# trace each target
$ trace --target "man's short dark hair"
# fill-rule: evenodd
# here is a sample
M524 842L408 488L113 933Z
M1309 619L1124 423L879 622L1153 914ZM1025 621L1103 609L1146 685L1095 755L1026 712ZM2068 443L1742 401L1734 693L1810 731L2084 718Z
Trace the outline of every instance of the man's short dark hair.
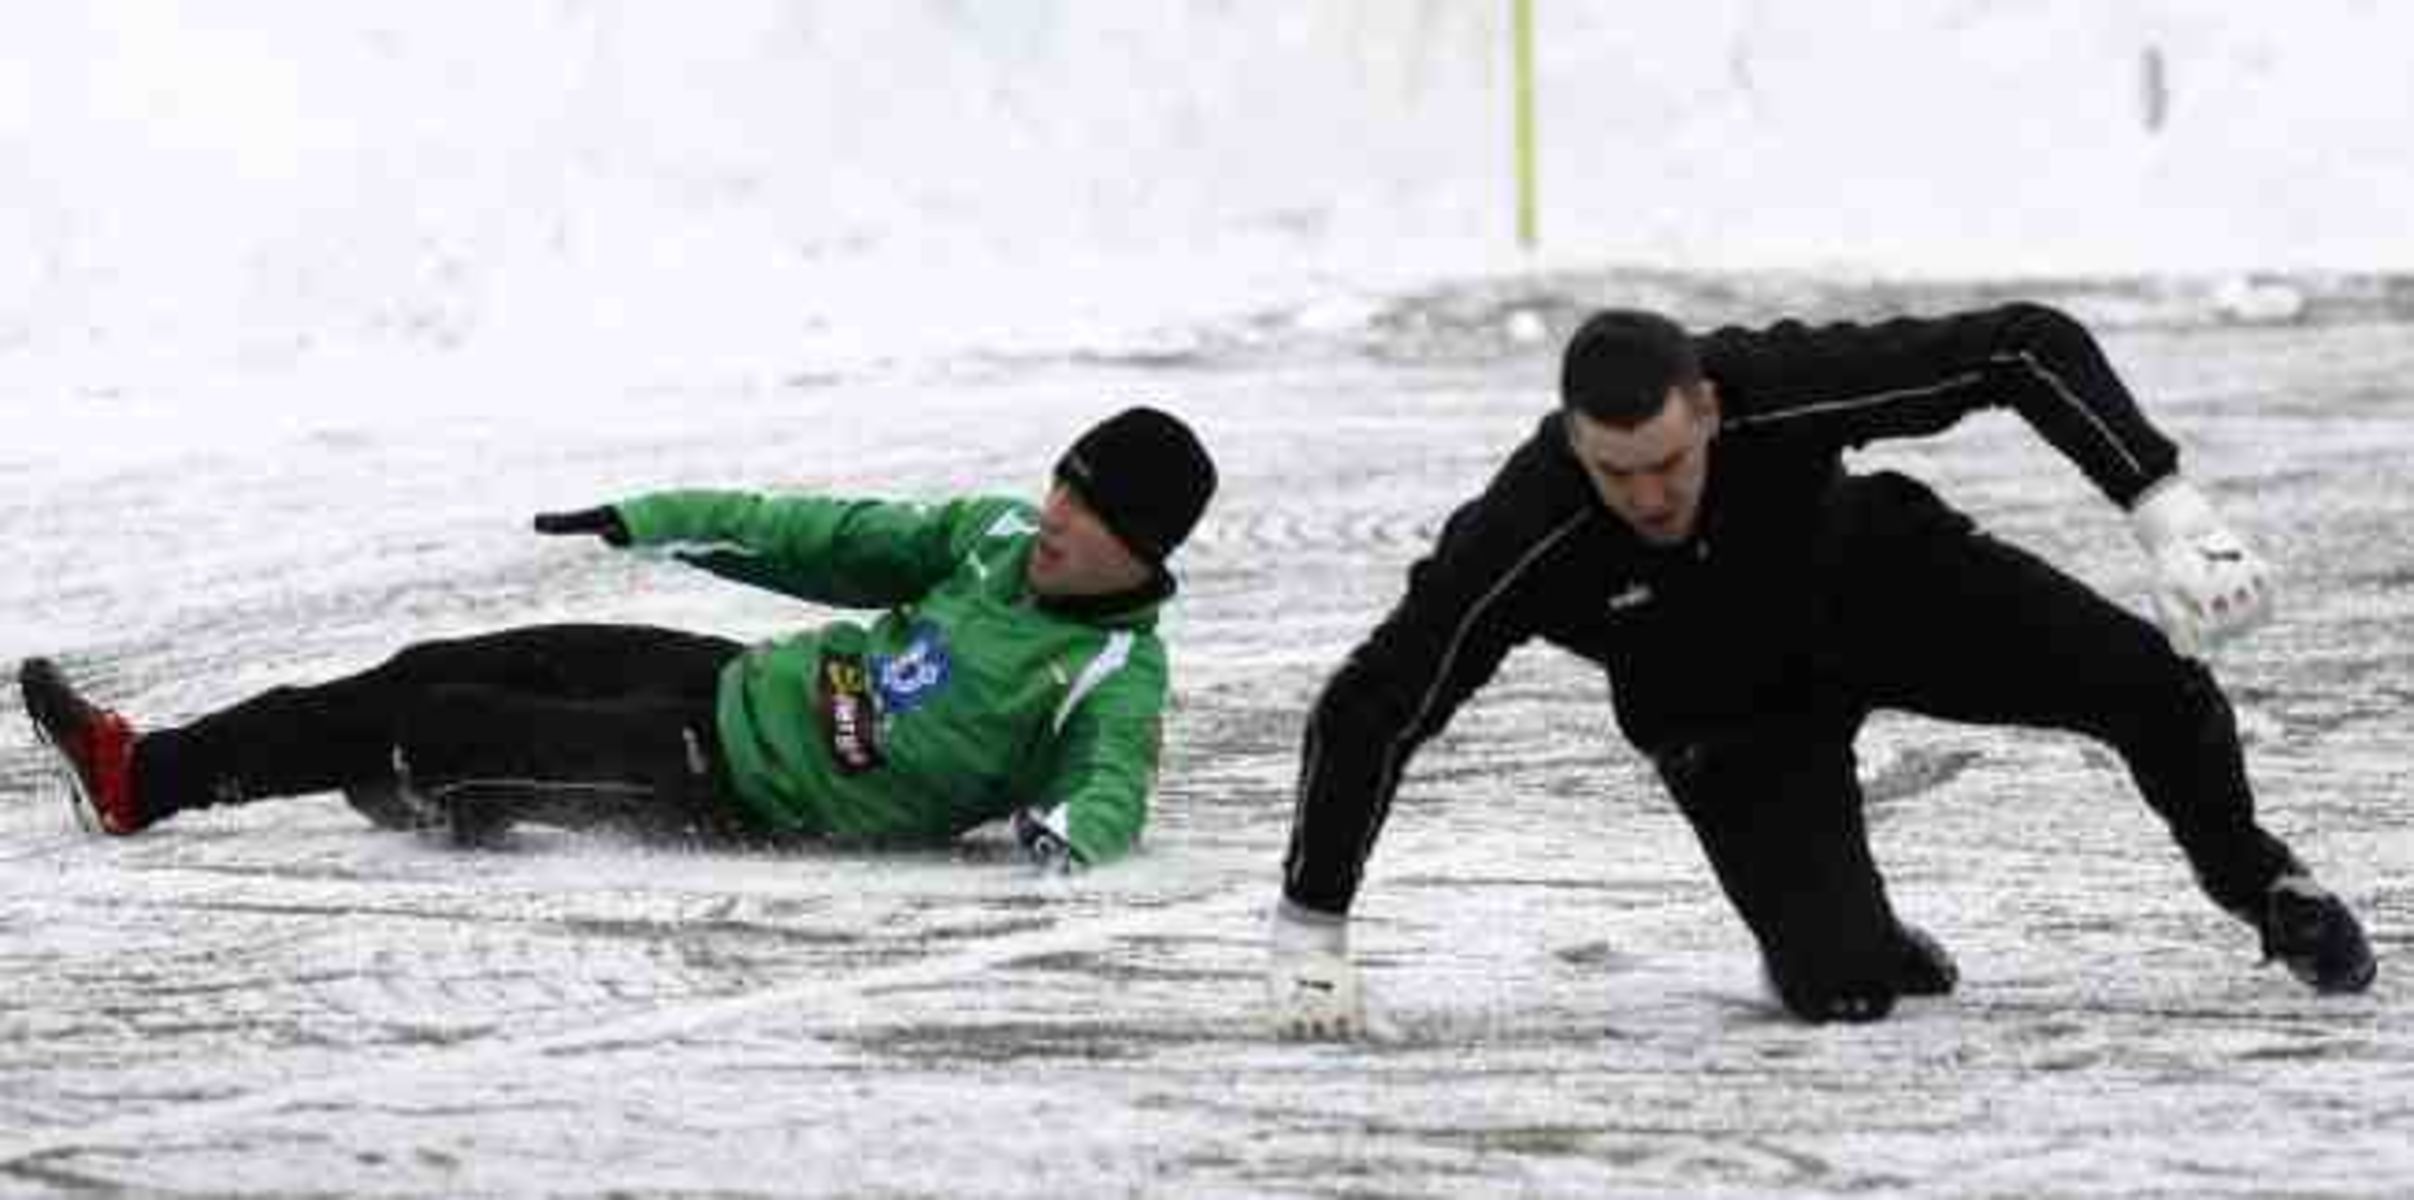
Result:
M1663 409L1671 388L1696 386L1703 376L1694 342L1682 327L1663 315L1645 310L1613 309L1599 312L1584 322L1570 339L1563 361L1561 396L1563 406L1617 429L1633 429L1649 422Z

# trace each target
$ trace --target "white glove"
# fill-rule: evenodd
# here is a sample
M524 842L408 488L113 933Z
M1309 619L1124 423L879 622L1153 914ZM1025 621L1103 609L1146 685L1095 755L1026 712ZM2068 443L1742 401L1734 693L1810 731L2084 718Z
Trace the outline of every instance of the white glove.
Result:
M1277 903L1269 922L1270 961L1267 982L1271 1024L1277 1037L1292 1040L1351 1040L1367 1032L1366 1015L1356 970L1347 956L1347 918L1302 908L1285 899Z
M2137 539L2153 561L2157 572L2155 605L2159 619L2175 648L2185 655L2198 656L2266 621L2272 612L2274 595L2272 568L2219 519L2202 493L2175 474L2147 490L2128 513Z

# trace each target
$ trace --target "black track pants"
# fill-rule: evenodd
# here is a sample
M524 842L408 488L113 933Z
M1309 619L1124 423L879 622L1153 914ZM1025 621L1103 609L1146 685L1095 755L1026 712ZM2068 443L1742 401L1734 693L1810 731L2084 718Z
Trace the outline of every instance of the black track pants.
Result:
M466 786L517 798L517 815L549 823L721 832L736 819L718 782L720 771L713 708L720 669L744 648L725 639L639 626L563 625L531 627L411 646L371 670L319 685L277 688L181 727L153 731L138 742L135 777L140 803L150 813L393 783L398 763L407 763L412 786L432 798Z
M2147 803L2166 823L2206 892L2225 909L2247 907L2291 858L2286 848L2257 825L2231 708L2203 665L2176 655L2158 629L2034 556L1983 534L1918 484L1899 475L1878 475L1848 482L1837 496L1822 575L1827 582L1806 669L1815 682L1800 708L1664 749L1653 756L1678 803L1697 831L1719 880L1758 939L1781 992L1792 994L1871 986L1899 959L1893 915L1867 845L1851 743L1865 714L1883 707L1968 723L2048 728L2090 735L2119 752Z

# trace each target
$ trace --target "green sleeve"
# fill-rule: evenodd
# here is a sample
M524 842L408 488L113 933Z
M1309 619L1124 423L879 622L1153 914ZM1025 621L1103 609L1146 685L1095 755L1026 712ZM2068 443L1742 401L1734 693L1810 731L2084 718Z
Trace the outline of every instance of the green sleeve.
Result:
M1137 842L1147 819L1150 796L1158 773L1167 682L1162 646L1153 636L1140 635L1126 662L1074 705L1061 726L1047 776L1036 787L1036 807L1050 810L1046 823L1064 837L1083 865L1101 865L1127 855Z
M946 579L975 539L1018 504L1002 499L963 499L935 505L808 496L772 496L736 491L683 490L654 493L619 502L616 506L636 546L681 546L685 560L718 574L811 601L847 607L887 607L916 599Z

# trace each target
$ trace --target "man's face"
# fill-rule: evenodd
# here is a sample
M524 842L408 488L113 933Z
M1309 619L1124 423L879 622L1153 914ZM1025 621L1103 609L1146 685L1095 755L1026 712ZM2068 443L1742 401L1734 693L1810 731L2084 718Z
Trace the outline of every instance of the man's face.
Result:
M1606 506L1648 543L1675 546L1695 533L1708 470L1710 448L1718 423L1718 405L1713 384L1706 381L1690 387L1671 388L1659 413L1634 429L1619 429L1569 409L1566 420L1572 449Z
M1045 596L1079 596L1111 594L1139 587L1150 579L1153 571L1117 538L1074 490L1059 482L1049 491L1041 511L1040 532L1027 563L1026 581L1034 593Z

